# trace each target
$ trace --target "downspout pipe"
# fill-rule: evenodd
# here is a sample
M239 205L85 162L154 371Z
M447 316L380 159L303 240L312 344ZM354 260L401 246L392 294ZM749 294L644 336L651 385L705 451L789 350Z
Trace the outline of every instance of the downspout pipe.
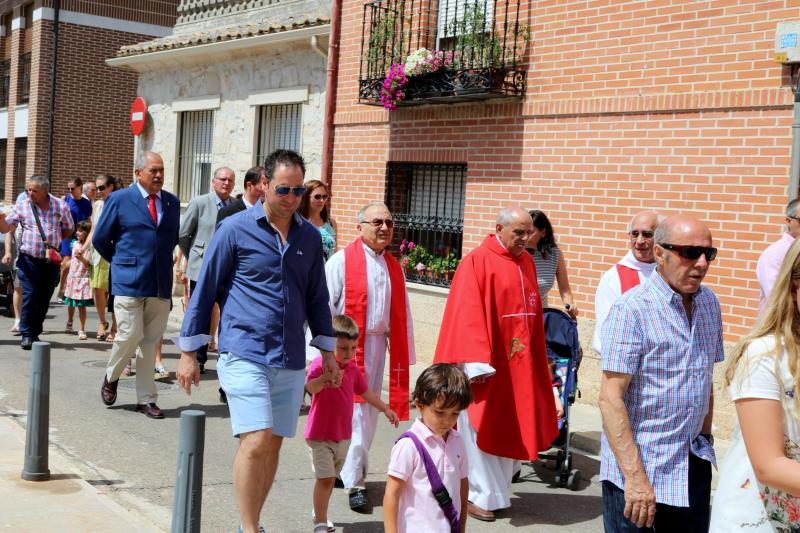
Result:
M59 28L60 0L53 0L54 17L52 34L53 32L50 98L49 107L47 148L46 175L52 186L53 148L56 95L57 68L59 41Z
M310 39L310 45L313 50L322 57L327 60L328 54L327 56L327 51L323 50L319 45L319 40L317 35L313 35Z
M329 49L327 59L326 89L323 140L323 147L320 180L327 184L330 190L332 172L333 128L337 90L340 34L341 30L341 0L332 0L331 11L331 31L329 41Z
M788 193L788 197L790 201L798 198L798 188L800 188L800 73L798 73L798 84L794 91L793 121L792 128L792 143L790 173L790 181Z

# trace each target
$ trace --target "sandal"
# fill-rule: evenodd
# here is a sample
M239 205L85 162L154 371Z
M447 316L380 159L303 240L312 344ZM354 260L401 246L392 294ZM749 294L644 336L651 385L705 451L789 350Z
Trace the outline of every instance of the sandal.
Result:
M115 340L116 332L117 331L112 330L112 331L108 333L105 340L108 342L112 342Z
M101 322L98 328L97 336L97 340L102 341L106 340L107 338L108 333L106 331L109 325L108 322Z
M67 321L65 329L65 333L68 334L74 334L73 326L73 322L71 321Z
M313 532L316 533L326 533L331 530L329 530L328 524L324 523L315 523L314 526Z
M130 376L132 375L132 371L130 363L128 363L125 367L122 373L123 376Z
M325 523L318 522L314 514L313 509L311 513L312 522L314 525L314 532L318 532L317 528L321 526L325 526L327 528L324 530L318 530L320 531L335 532L336 529L332 521L329 520Z
M80 330L78 333L78 339L81 340L87 340L87 335L85 331L84 330Z

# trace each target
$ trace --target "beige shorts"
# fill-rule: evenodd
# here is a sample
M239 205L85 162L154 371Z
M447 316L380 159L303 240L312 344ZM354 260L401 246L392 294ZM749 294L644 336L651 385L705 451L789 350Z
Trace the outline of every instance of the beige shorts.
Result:
M325 440L313 440L307 439L306 442L310 449L313 470L317 479L333 478L338 476L345 461L349 447L350 440L337 441Z

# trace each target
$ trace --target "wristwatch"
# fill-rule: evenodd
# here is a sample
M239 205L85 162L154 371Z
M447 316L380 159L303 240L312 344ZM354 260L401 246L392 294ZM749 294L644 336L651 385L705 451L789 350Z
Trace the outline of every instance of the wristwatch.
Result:
M705 434L701 433L700 436L704 437L708 442L712 447L714 444L714 438L713 434Z

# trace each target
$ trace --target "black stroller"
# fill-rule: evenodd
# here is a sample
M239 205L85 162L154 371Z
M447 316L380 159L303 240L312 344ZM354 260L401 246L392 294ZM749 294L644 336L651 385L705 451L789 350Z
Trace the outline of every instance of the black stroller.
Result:
M561 309L551 308L544 308L544 325L548 357L553 373L560 382L561 399L564 407L564 417L559 420L560 433L551 446L551 450L539 454L539 460L550 460L555 462L559 485L576 491L582 477L580 470L572 469L572 453L570 449L569 424L571 407L578 393L577 380L577 373L582 357L577 325L570 315Z

